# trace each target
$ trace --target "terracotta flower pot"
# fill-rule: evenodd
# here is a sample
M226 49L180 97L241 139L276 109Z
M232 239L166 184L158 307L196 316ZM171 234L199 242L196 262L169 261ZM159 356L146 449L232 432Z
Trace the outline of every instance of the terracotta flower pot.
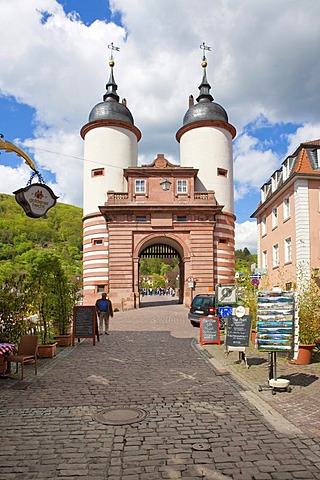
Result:
M57 343L53 343L53 344L42 345L38 345L38 356L41 358L52 358L57 355L56 354Z
M298 352L298 356L296 360L294 360L291 362L300 365L307 365L311 363L312 359L312 352L315 346L314 344L307 345L299 344Z
M66 347L71 345L71 342L72 338L71 334L66 334L64 335L58 335L55 337L57 341L58 346L61 347Z
M251 342L254 346L256 343L256 337L257 335L256 330L251 330Z

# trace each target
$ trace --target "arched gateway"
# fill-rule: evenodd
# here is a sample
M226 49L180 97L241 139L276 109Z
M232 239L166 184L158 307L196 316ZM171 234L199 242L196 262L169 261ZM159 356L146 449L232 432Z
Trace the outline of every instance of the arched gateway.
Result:
M179 258L179 283L178 287L179 295L179 303L183 303L184 295L184 284L183 280L184 278L185 264L190 258L189 252L186 245L184 245L179 238L174 238L168 235L166 236L152 236L148 238L137 247L139 251L139 259L144 258ZM140 277L139 270L133 274L138 275L138 282ZM134 283L136 286L136 279Z
M84 153L83 286L85 304L93 304L102 292L108 292L115 308L126 309L139 307L139 260L147 252L151 254L178 254L180 266L180 301L188 306L191 295L187 280L191 275L195 280L194 294L213 291L217 283L233 283L235 274L234 237L235 223L233 193L233 167L232 140L236 133L223 107L213 101L206 75L207 62L204 56L202 63L203 76L199 95L195 102L191 95L188 109L183 119L183 124L175 136L180 145L180 165L171 163L160 153L151 164L138 166L138 143L142 134L134 124L134 120L125 100L120 102L113 74L114 62L112 58L109 63L111 71L103 101L94 106L90 113L88 123L82 127L81 134L85 144Z

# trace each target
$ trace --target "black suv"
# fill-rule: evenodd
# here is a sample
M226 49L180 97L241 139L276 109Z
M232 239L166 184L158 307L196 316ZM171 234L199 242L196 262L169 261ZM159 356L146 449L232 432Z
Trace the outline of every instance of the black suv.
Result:
M200 326L200 318L203 317L214 316L218 316L220 320L220 329L224 329L225 323L223 318L221 318L218 312L218 308L216 308L215 298L215 294L200 294L195 296L193 300L188 314L188 318L193 326L198 327Z

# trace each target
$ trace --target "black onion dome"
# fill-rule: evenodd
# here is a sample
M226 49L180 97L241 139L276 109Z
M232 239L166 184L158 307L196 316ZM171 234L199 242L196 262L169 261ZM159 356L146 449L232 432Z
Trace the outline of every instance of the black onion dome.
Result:
M206 63L205 58L202 64L204 68L204 72L202 82L200 86L199 85L200 94L197 99L197 104L190 106L183 119L183 124L184 126L191 123L204 120L218 120L228 122L228 117L227 113L223 107L212 100L214 100L210 92L211 87L207 80L206 71L207 61Z
M109 96L105 101L99 103L94 107L90 113L89 118L89 123L98 120L117 120L132 124L134 124L134 120L132 115L129 109L124 105L118 102Z
M119 97L117 93L117 85L115 82L113 73L114 61L112 60L108 63L111 68L109 80L106 86L106 92L103 97L104 101L99 103L94 107L90 113L89 118L89 123L97 120L117 120L134 125L134 120L132 115L130 111L125 104L119 102Z
M224 108L220 105L214 102L206 101L208 102L200 102L190 107L186 113L183 119L183 125L189 124L193 122L204 120L218 120L228 122L228 117L227 113Z

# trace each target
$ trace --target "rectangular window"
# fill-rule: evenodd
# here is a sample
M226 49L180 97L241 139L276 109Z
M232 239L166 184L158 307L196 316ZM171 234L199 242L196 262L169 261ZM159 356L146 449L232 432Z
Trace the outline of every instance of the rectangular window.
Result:
M288 282L286 283L285 284L285 290L291 292L293 290L293 286L292 282Z
M104 168L99 168L91 170L91 175L92 177L103 176L104 174Z
M177 180L177 193L181 194L186 193L187 193L187 180Z
M101 239L93 239L93 242L92 240L93 245L101 245L103 244L103 240Z
M140 180L135 180L135 193L145 193L146 189L146 180L142 180L138 179Z
M218 168L217 170L217 174L218 176L222 176L227 178L228 171L227 170L222 168Z
M272 250L273 255L271 256L273 257L272 260L273 268L278 267L279 265L279 246L280 245L277 244L273 245Z
M263 217L261 223L261 234L262 236L266 235L267 231L266 226L266 217Z
M101 293L105 292L105 285L97 285L96 289L97 293Z
M136 216L136 222L146 222L146 216Z
M290 218L290 197L285 197L283 201L283 217L284 221Z
M263 269L267 269L267 250L264 250L262 253L262 267Z
M276 207L272 209L272 227L273 229L277 227L278 225L278 212Z
M285 263L289 263L292 262L292 242L291 237L288 237L284 242L284 255Z
M177 216L177 221L180 222L185 222L187 221L187 217L185 216Z

